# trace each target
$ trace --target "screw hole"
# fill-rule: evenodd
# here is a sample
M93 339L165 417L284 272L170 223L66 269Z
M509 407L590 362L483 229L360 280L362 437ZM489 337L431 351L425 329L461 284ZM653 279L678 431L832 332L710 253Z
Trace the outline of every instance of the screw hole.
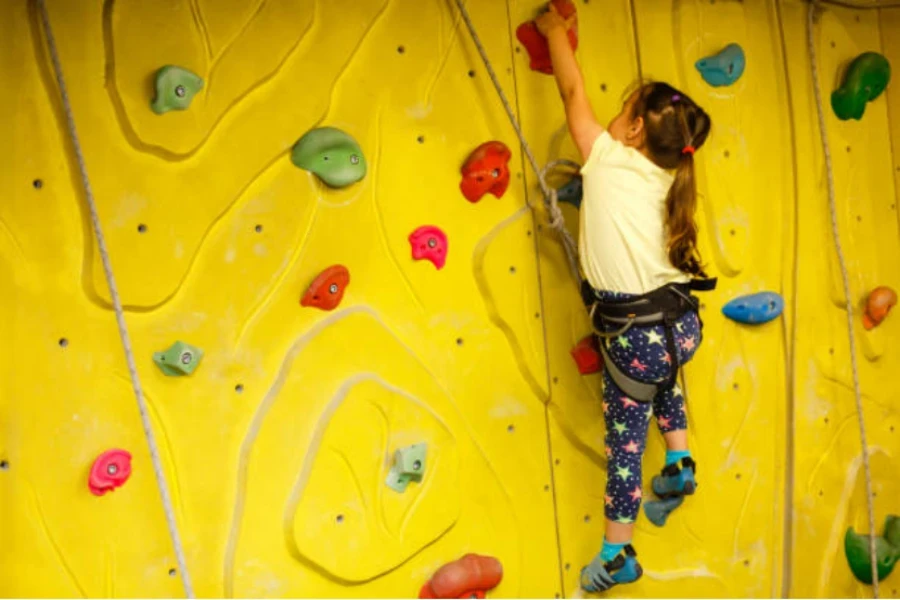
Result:
M601 83L600 87L601 91L606 92L607 90L607 86L605 83Z
M739 384L736 382L734 382L732 388L733 386L733 390L738 390L739 388Z
M422 144L425 142L425 138L424 135L419 135L417 138L418 143Z
M554 462L555 464L556 465L560 465L561 461L561 460L557 458L557 460L556 458Z
M749 559L745 559L743 562L744 566L745 566L749 567L750 563L750 561Z
M507 431L510 433L514 433L515 429L515 425L511 424L509 426L508 424Z
M527 236L532 236L532 231L530 230L527 231Z
M549 484L545 484L544 487L544 491L547 492L551 489L550 488Z
M831 41L830 44L832 48L836 48L836 43L835 41Z
M822 496L823 498L824 494L823 490L820 490L818 494L821 498Z
M60 338L58 342L59 346L64 348L68 346L69 342L66 338Z
M570 570L571 566L570 563L565 563L565 565L564 567L566 571Z
M824 418L824 423L827 424L830 422L829 418L827 417Z
M518 53L522 52L521 51L521 48L518 46L515 47L515 52Z
M34 179L32 183L34 189L41 189L43 186L43 181L40 179Z
M738 473L737 472L735 476L736 480L740 480L741 479L741 475L742 474Z
M847 146L846 149L846 150L848 153L851 152L851 146Z
M339 513L336 517L336 522L339 523L343 523L344 519L344 515L340 514Z
M730 231L730 235L733 236L737 235L736 234L736 230L735 229L731 229Z
M535 313L535 318L538 319L540 318L540 313L538 312Z
M397 47L397 51L400 55L401 54L405 53L405 47L402 45L401 45Z
M468 75L470 78L474 78L476 74L474 70L470 70L468 71Z
M591 518L590 515L585 515L584 518L584 522L586 523L590 522Z
M1 460L3 461L0 461L0 470L8 470L9 468L9 462L5 460Z
M465 341L461 338L457 338L456 341L456 343L458 346L462 346L464 342Z
M509 269L509 271L511 274L515 274L516 272L516 268L513 266L512 265Z
M254 229L256 233L260 233L263 231L263 227L261 224L257 224Z
M557 384L558 382L558 377L553 377L553 380L552 380L554 384Z
M177 574L177 570L174 568L170 568L168 572L168 576L173 577Z
M725 158L729 158L730 156L730 152L727 150L724 151L724 156Z
M147 226L144 224L139 224L137 228L137 231L140 233L145 233L147 230Z
M242 393L244 389L244 388L243 384L237 384L234 389L238 393Z
M830 355L834 355L835 351L834 348L829 348L829 353Z

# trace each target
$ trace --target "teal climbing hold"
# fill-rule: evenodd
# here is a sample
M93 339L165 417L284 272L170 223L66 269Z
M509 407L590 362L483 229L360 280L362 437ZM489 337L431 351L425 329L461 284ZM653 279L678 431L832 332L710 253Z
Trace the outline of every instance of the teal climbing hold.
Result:
M157 352L153 354L153 360L166 376L175 376L190 375L197 367L203 356L203 351L196 347L180 341L176 341L171 347L162 352Z
M853 119L860 120L864 114L867 103L876 99L884 92L890 80L891 70L889 62L883 55L873 52L867 52L860 55L850 63L846 71L842 85L832 93L831 102L833 110L838 118L843 120Z
M744 72L745 66L745 56L741 46L732 42L718 53L700 60L695 63L696 68L707 83L715 87L727 86L736 82Z
M577 176L558 189L557 194L558 201L569 203L577 209L580 209L583 191L582 190L582 180L580 176Z
M424 473L427 444L421 443L396 450L393 457L393 464L386 479L386 485L399 493L403 493L411 481L421 482Z
M296 166L315 174L329 187L340 188L350 185L363 179L367 170L365 158L359 145L350 135L336 128L330 127L324 127L310 130L298 140L292 148L291 159Z
M151 103L152 110L159 115L172 110L186 110L190 105L193 98L203 87L204 83L202 79L191 71L178 66L168 65L157 70L155 81L155 96Z
M875 541L876 561L877 572L879 581L889 576L900 557L900 517L889 515L886 520L884 530L884 535L876 537ZM855 577L860 581L867 584L872 584L872 579L869 542L869 536L857 534L852 528L848 528L845 534L845 554L850 568Z

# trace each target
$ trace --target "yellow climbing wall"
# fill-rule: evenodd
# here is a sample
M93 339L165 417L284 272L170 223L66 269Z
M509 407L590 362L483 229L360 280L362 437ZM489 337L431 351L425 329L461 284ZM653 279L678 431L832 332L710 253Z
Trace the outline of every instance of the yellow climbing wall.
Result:
M578 569L597 552L603 531L604 452L598 376L580 377L568 349L590 330L554 233L525 204L540 202L535 180L452 1L442 0L168 0L164 2L47 0L73 109L196 591L200 596L413 597L437 567L468 552L496 555L505 567L497 597L576 597ZM692 445L699 464L700 491L659 530L640 518L635 539L646 577L614 594L629 597L866 596L870 590L852 579L843 556L843 531L868 527L840 272L834 250L806 39L805 1L611 0L580 3L580 61L598 117L605 122L618 111L625 89L640 75L671 81L708 108L715 130L699 158L701 249L721 285L704 297L705 345L685 372ZM0 79L11 91L0 124L9 137L0 170L0 309L0 513L0 596L180 596L182 590L168 533L36 7L20 1L0 3ZM879 530L886 514L899 512L900 432L896 314L868 333L858 319L867 291L880 284L900 289L900 159L900 93L895 90L870 105L862 121L840 122L826 106L844 252L847 256ZM472 17L540 162L574 155L552 79L532 72L513 32L541 1L471 2ZM845 63L864 50L882 51L900 69L900 11L827 8L815 26L821 83L827 100ZM301 135L318 126L339 127L359 141L370 168L363 182L335 191L289 162L290 147ZM471 205L459 192L459 167L472 148L494 138L512 148L510 188ZM148 108L154 70L169 63L201 74L206 84L187 112L156 116ZM719 307L738 294L779 291L787 303L783 318L753 329L724 320ZM691 65L731 41L743 45L749 66L732 88L708 88ZM134 473L123 487L100 498L89 493L86 479L95 456L111 447L132 452ZM316 274L334 263L347 266L351 279L341 306L330 313L298 304ZM400 495L384 485L394 449L426 441L426 477ZM444 269L411 258L408 235L420 225L438 225L450 240ZM150 359L178 339L206 352L193 376L166 378ZM654 431L645 459L645 482L661 465L664 446ZM881 585L882 597L900 597L896 572ZM573 232L578 212L565 206Z

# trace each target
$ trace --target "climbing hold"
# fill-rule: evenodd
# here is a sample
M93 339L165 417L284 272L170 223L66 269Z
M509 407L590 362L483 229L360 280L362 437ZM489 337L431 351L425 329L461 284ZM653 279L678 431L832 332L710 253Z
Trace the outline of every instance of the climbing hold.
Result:
M455 561L446 564L439 568L428 583L420 590L419 599L474 598L485 598L485 593L498 585L502 579L503 571L500 561L493 557L474 554L470 553Z
M736 82L744 72L745 66L745 55L740 45L731 43L718 53L700 60L695 63L696 68L707 83L715 87L727 86Z
M551 60L547 40L538 30L533 20L520 24L516 31L516 36L518 40L526 50L529 56L531 69L548 75L553 73ZM551 0L562 18L567 18L576 12L575 4L569 0ZM578 43L577 22L568 32L568 38L573 51L577 49Z
M162 371L168 376L190 375L195 370L203 356L203 351L198 348L186 343L177 340L170 348L162 352L155 352L153 355L153 360Z
M880 582L889 575L900 558L900 517L891 514L886 518L884 536L876 537L875 543L877 575ZM848 528L845 534L845 554L850 568L855 577L860 581L867 584L872 584L872 579L869 540L869 536L855 533L852 528Z
M464 196L472 203L478 202L485 193L490 193L499 199L505 193L509 182L509 173L508 162L511 156L509 148L500 141L491 141L482 144L475 149L466 160L461 169L462 178L460 188Z
M90 472L88 486L93 495L101 496L123 485L131 475L131 454L125 450L117 449L112 449L104 452L95 459Z
M897 293L892 289L885 286L881 286L874 289L869 295L867 300L865 312L863 316L863 325L866 330L871 330L882 322L890 311L897 304Z
M557 190L557 197L559 201L569 203L577 209L580 209L583 194L582 185L582 177L577 176Z
M863 116L867 103L874 100L881 95L889 83L891 75L891 70L889 62L883 55L873 52L866 52L856 57L850 64L847 69L841 86L831 94L831 102L833 110L838 118L842 120L854 119L859 120Z
M649 500L644 503L645 514L650 522L659 527L664 526L669 515L684 502L684 495L658 500Z
M412 258L416 260L426 259L431 261L438 270L442 269L446 261L448 246L448 242L446 234L439 228L435 226L422 226L411 233L408 239L411 245L412 254Z
M310 130L300 138L292 148L291 159L296 166L315 174L327 185L334 188L345 187L363 179L367 170L365 158L359 145L350 135L336 128L330 127L324 127Z
M571 349L570 353L577 365L580 373L584 375L596 373L602 370L603 362L600 354L598 338L594 333L582 339L576 346Z
M408 485L412 481L420 482L424 474L427 444L421 443L396 450L393 457L393 463L386 479L386 484L392 489L400 493L404 492Z
M163 114L172 110L186 110L190 105L193 98L203 87L204 83L202 79L191 71L178 66L168 65L158 69L155 78L155 95L151 103L151 108L156 114Z
M776 318L782 313L784 306L783 298L775 292L761 292L754 294L741 296L730 301L722 308L723 314L729 319L746 324L760 324L768 322Z
M349 272L347 268L341 265L333 265L321 272L310 285L300 301L301 306L319 308L323 310L330 311L339 305L350 280Z

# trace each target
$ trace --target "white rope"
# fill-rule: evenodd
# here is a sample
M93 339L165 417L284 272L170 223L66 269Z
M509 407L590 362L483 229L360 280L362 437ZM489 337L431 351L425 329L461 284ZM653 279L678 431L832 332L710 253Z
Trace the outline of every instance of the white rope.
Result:
M549 224L561 237L566 254L570 269L576 282L580 282L577 252L577 244L565 225L564 217L558 204L557 191L547 185L544 175L535 158L516 118L513 110L504 92L462 0L456 0L456 3L489 75L507 113L509 119L520 141L523 151L528 159L538 179L544 199L544 203L548 213Z
M810 2L808 12L807 27L812 76L817 107L819 126L827 174L828 195L833 235L841 272L846 304L847 326L856 407L861 441L869 526L869 545L874 599L879 597L879 589L876 557L874 504L868 448L861 394L854 331L854 312L848 272L842 247L837 219L836 199L833 169L819 80L817 58L814 39L814 20L817 2Z
M153 466L182 582L187 598L194 598L192 587L169 493L167 484L138 374L124 317L124 313L112 269L81 147L53 32L44 0L37 0L52 62L66 118L69 133L78 164L91 219L112 301L129 372Z

